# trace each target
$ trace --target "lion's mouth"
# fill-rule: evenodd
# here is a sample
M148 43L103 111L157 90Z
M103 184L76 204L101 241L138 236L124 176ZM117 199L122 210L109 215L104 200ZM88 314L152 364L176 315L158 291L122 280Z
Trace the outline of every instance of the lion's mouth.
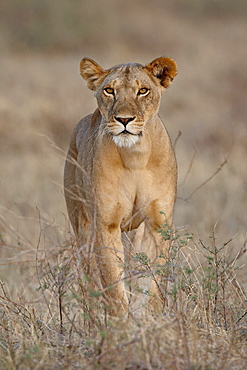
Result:
M137 134L135 134L125 129L123 131L116 135L118 136L123 134L124 135L131 135L138 136L142 136L142 131Z
M132 133L125 129L123 131L117 134L116 135L112 134L112 138L115 144L119 147L131 148L133 146L139 141L140 136L142 136L142 132L141 132L137 134Z

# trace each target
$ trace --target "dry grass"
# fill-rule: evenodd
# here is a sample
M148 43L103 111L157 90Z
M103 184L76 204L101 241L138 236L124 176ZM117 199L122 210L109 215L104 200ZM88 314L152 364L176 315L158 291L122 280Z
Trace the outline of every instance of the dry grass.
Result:
M39 369L59 368L92 369L98 368L139 369L244 369L246 361L246 293L236 277L236 261L241 258L243 251L234 260L228 255L227 246L218 246L213 235L211 247L202 244L202 250L188 240L188 236L177 236L174 240L170 263L164 267L167 269L168 285L164 297L167 303L164 316L154 317L145 312L138 318L114 319L108 316L104 308L101 291L95 289L82 273L78 249L74 243L54 246L47 245L47 240L41 233L32 265L25 274L25 282L14 286L8 282L1 283L1 323L0 328L2 368ZM188 242L186 255L180 247ZM22 268L19 261L18 267L21 273ZM13 261L7 260L10 268ZM203 254L205 260L199 262ZM27 263L24 257L23 262L25 267ZM168 232L163 228L164 236ZM145 273L146 264L142 264Z
M54 32L49 34L45 28L51 28L56 6L52 5L52 16L47 25L43 22L46 16L34 9L26 20L20 17L14 26L22 28L22 38L12 38L18 32L6 28L6 16L13 13L11 2L1 2L1 44L6 50L0 57L0 166L1 170L0 189L1 224L0 255L0 369L48 369L52 368L77 369L244 369L247 355L246 298L246 267L234 270L245 263L244 247L246 238L247 133L246 126L246 22L243 16L246 12L245 2L228 2L212 1L211 6L205 1L174 1L173 5L158 1L115 2L106 0L98 10L98 2L81 2L77 17L70 15L84 34L79 38L79 28L68 34L59 22L59 16L54 19ZM180 130L182 134L176 142L176 150L179 167L179 196L176 207L175 223L179 229L185 226L194 234L194 240L172 257L169 272L168 300L166 314L155 318L146 314L140 319L110 320L104 312L99 294L91 291L90 284L82 277L77 252L69 227L63 198L62 179L64 158L71 130L81 117L93 111L96 103L78 74L78 65L81 58L86 55L93 57L105 67L128 61L147 62L163 54L173 57L179 65L179 75L163 99L161 113L174 143ZM186 201L192 192L217 171L226 158L226 163L215 176ZM33 42L40 53L32 53ZM104 50L103 34L108 37ZM13 47L24 52L20 54L13 51ZM111 12L106 13L106 6L111 6ZM180 238L174 242L182 245ZM233 242L226 243L234 236ZM28 6L25 0L23 9Z

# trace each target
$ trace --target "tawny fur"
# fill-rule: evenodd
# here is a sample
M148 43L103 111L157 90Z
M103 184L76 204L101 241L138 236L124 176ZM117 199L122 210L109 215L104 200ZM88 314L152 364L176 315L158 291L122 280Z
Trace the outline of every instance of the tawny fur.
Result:
M96 262L94 266L100 273L101 282L112 314L122 314L128 310L128 299L122 279L123 275L126 251L121 239L121 233L136 229L143 223L144 231L139 248L154 262L164 264L164 258L158 258L162 254L167 257L169 243L163 240L157 230L164 221L164 213L167 223L172 226L173 210L176 196L177 168L174 152L166 129L158 114L161 96L177 74L177 64L170 58L160 57L146 66L138 64L123 64L104 70L95 62L87 58L82 59L80 66L81 76L88 82L88 87L94 91L98 106L94 113L82 119L73 131L65 167L64 181L65 195L69 217L80 246L91 246L91 255ZM162 306L157 281L152 281L150 287L150 296L149 303L154 310L160 310Z

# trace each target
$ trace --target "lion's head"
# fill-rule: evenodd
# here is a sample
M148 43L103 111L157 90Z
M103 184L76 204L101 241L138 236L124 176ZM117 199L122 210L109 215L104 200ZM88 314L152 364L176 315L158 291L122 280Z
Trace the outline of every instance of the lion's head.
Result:
M99 109L105 121L105 131L111 135L116 145L120 147L130 147L137 143L148 121L158 113L161 95L171 83L177 73L177 65L172 59L165 57L161 57L156 59L146 66L139 64L124 64L118 65L107 70L102 69L96 62L88 58L81 59L80 68L80 74L86 80L90 89L94 91L98 104Z

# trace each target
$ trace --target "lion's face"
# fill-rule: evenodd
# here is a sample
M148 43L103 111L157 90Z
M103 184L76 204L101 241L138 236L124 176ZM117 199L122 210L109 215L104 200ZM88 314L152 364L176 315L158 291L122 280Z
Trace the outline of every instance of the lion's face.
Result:
M112 136L114 142L119 146L125 146L129 147L136 143L142 134L146 124L153 115L157 113L160 102L161 91L139 65L133 66L126 65L117 68L107 75L96 91L96 97L98 102L98 106L106 122L107 129Z
M161 95L167 86L168 87L177 72L176 62L168 58L159 58L154 61L145 67L139 64L122 64L105 71L100 66L90 59L84 58L81 63L81 75L88 81L88 85L95 93L99 109L105 121L104 132L111 135L113 140L118 147L130 147L137 143L145 130L145 126L151 118L157 114L159 108Z

